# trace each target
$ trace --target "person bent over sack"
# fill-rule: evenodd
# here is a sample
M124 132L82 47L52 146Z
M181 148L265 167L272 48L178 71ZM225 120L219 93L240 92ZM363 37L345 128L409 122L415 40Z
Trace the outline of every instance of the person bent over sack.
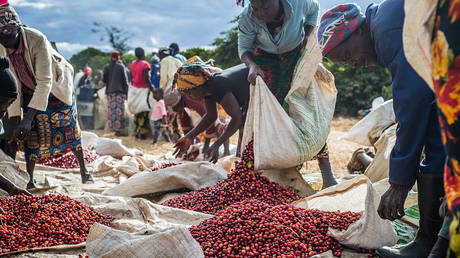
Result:
M8 110L8 114L12 121L14 130L12 142L23 141L27 170L30 176L30 181L27 186L28 190L35 187L33 176L36 159L62 155L70 150L74 153L79 163L83 183L93 182L93 178L86 168L83 156L81 140L81 131L79 126L72 79L73 75L73 68L61 55L54 50L44 34L33 28L22 26L13 9L8 5L2 5L0 9L0 56L8 57L10 61L10 67L19 86L18 98L14 101Z

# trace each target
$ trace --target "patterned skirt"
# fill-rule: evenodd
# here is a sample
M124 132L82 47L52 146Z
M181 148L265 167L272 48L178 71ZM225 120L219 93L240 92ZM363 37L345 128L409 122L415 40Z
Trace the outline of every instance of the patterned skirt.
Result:
M149 111L144 111L146 112L141 112L136 114L134 118L134 126L135 126L134 130L137 137L143 138L147 138L150 134L151 133L149 115Z
M438 2L437 14L431 49L432 53L432 75L434 79L434 89L436 93L439 117L443 143L446 150L447 158L444 174L444 183L448 206L453 216L453 221L450 227L450 252L448 257L460 257L460 32L460 1L448 0Z
M32 123L32 129L30 134L24 142L24 150L26 159L36 160L37 159L53 157L62 155L69 151L80 150L82 149L81 142L81 131L79 125L75 98L73 98L73 103L69 106L59 100L51 94L50 95L48 101L48 108L44 111L38 111ZM29 103L32 97L31 93L24 92L23 95L24 99L24 103Z
M268 53L260 49L255 49L255 61L264 72L265 77L264 79L269 89L277 99L283 108L287 111L289 106L284 101L290 89L297 63L301 56L301 52L302 48L299 46L292 51L282 54L274 54Z
M108 127L114 130L123 130L125 127L125 101L127 97L127 95L122 93L111 93L107 95L108 103Z

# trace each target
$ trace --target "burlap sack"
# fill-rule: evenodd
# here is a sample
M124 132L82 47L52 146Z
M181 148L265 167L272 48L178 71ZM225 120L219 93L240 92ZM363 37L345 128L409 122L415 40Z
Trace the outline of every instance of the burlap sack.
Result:
M90 257L95 258L112 258L128 257L133 258L154 257L177 258L181 257L188 258L200 258L205 256L198 242L194 240L190 233L186 227L175 227L156 234L144 236L130 234L126 232L113 229L96 223L92 227L88 236L86 248Z
M158 193L162 194L168 192L181 189L197 190L209 186L214 186L217 182L227 178L227 172L217 165L207 162L191 162L152 172L148 172L138 173L119 185L105 191L104 192L105 195L118 196L133 196L146 195Z
M390 221L382 220L377 213L377 208L380 200L380 196L374 188L368 178L364 176L361 176L326 189L316 194L293 203L293 205L302 208L317 209L327 211L349 211L362 213L362 218L353 224L345 231L341 232L333 229L329 229L329 233L343 245L353 248L358 248L375 249L384 246L393 246L397 241L396 233Z

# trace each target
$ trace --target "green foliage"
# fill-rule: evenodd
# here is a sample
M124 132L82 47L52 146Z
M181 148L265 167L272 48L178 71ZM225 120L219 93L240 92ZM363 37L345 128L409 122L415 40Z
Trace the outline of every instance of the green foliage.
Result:
M386 100L392 98L391 89L391 77L386 68L379 66L364 68L351 69L349 66L339 65L325 59L324 64L327 69L332 72L335 78L335 83L338 93L335 115L343 115L356 116L358 110L369 108L373 99L377 97L381 96Z
M215 59L215 51L212 49L195 48L191 48L184 51L180 53L188 59L194 56L198 56L204 61L206 61L210 59Z
M81 70L87 65L88 65L94 69L95 69L92 64L90 60L98 56L107 56L107 54L97 49L90 47L88 48L83 50L78 53L73 55L70 60L70 61L73 66L75 71ZM92 60L95 61L97 60Z
M231 29L225 32L220 33L224 37L220 38L216 38L213 44L216 48L215 49L215 58L216 64L218 64L221 68L225 69L236 65L241 64L241 60L239 59L238 52L238 30L236 26Z

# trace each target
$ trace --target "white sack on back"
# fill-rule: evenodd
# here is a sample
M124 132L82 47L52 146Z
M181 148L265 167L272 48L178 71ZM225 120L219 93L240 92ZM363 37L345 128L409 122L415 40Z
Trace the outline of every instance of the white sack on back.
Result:
M139 173L133 176L119 185L116 186L103 192L103 194L115 196L124 196L128 197L142 195L167 192L185 188L192 190L197 190L204 187L213 186L218 182L227 178L227 172L219 166L208 162L191 162L152 172L145 172Z

